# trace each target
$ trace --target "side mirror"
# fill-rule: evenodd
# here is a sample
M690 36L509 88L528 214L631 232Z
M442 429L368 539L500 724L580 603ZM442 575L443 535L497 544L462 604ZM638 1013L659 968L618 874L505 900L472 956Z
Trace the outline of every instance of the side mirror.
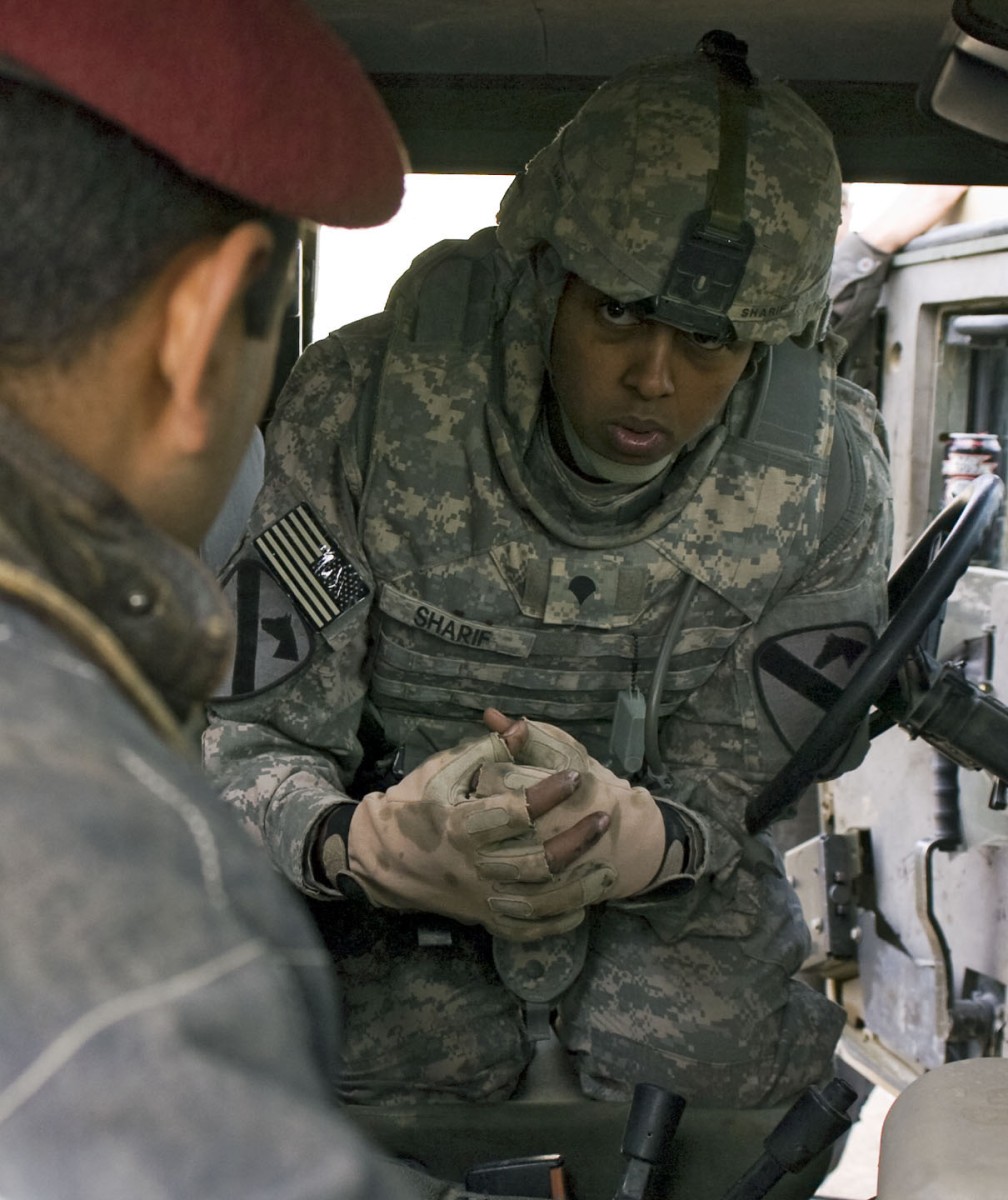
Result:
M952 15L933 65L921 83L917 97L918 106L924 113L1003 145L1008 145L1008 0L954 0Z

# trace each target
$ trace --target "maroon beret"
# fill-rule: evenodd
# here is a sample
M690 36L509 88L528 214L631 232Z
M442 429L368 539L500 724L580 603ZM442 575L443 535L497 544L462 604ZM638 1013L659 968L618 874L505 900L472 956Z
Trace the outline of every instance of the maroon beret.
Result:
M344 44L299 0L0 0L0 75L5 69L3 58L28 69L53 88L122 127L199 178L270 210L323 223L354 227L380 223L396 212L402 197L405 156L393 122L370 80Z

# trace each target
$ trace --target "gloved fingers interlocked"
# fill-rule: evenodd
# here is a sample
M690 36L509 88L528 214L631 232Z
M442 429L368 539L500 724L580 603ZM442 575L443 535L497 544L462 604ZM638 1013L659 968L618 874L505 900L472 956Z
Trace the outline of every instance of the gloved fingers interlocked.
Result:
M582 744L559 727L543 722L521 717L511 721L498 709L488 708L484 713L484 721L490 729L499 735L516 761L555 772L572 769L584 774L590 772L593 762Z
M464 832L478 849L475 865L478 875L483 879L501 882L545 883L553 877L553 863L532 820L537 810L546 811L569 796L577 788L578 778L572 771L557 775L546 770L504 763L486 763L479 768L471 781L470 795L475 803L463 822Z
M663 818L653 797L644 788L634 787L589 757L582 746L554 727L535 725L532 752L542 765L514 761L504 730L432 756L385 792L368 793L358 804L351 821L345 860L326 854L326 871L342 891L351 879L376 906L437 913L467 923L479 923L496 935L516 940L530 940L571 929L583 919L587 907L614 898L634 895L654 881L667 849ZM589 766L587 775L574 768L581 759Z
M541 920L560 917L566 914L581 914L569 927L579 923L585 909L605 898L616 878L616 872L607 866L599 864L584 864L564 873L561 879L554 879L550 883L538 885L529 884L518 890L502 891L487 898L487 905L499 919L510 918L516 921ZM513 932L509 935L515 940L531 940L523 931Z

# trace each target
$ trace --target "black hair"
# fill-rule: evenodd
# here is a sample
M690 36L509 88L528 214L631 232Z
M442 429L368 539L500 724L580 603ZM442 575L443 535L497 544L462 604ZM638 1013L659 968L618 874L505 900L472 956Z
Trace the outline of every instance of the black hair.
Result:
M67 366L86 348L97 334L120 321L145 285L186 245L205 236L222 235L245 220L263 220L274 235L275 247L268 266L246 293L245 322L249 336L264 337L279 297L297 235L297 222L261 209L189 175L164 156L74 102L18 81L0 80L0 367Z

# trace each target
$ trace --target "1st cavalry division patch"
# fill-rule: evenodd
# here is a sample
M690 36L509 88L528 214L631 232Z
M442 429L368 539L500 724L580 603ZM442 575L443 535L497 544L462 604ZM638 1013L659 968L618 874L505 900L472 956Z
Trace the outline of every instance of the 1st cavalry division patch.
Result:
M833 705L855 674L876 638L870 627L859 623L799 629L768 640L758 647L755 658L757 686L764 708L781 739L792 752L796 751Z

